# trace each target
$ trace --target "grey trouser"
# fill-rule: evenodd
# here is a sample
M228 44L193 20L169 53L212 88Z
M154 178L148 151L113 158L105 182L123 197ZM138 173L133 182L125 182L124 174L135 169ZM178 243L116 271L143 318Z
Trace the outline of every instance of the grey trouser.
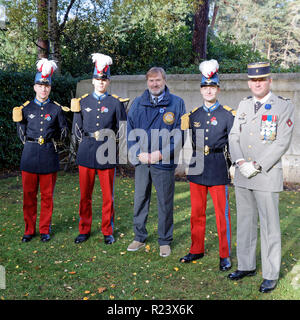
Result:
M175 169L171 170L166 170L158 169L152 166L144 165L138 165L135 169L135 184L134 207L134 216L133 220L134 226L135 240L144 243L148 235L146 227L151 195L152 185L152 181L156 190L158 210L158 241L159 245L169 245L173 239L173 207L174 193L175 179L174 175Z
M256 269L256 247L257 239L258 217L259 216L260 227L261 245L262 275L264 279L273 280L277 280L279 276L281 260L281 241L280 224L278 208L279 200L279 193L275 192L267 192L244 189L246 188L235 187L236 200L237 206L237 248L238 270L247 271Z

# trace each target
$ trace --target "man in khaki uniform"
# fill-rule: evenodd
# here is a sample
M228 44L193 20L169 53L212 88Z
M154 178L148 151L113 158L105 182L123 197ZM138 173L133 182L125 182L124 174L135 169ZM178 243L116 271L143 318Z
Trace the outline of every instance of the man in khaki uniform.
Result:
M290 100L274 95L270 90L271 83L269 63L254 63L248 65L248 84L253 96L244 99L240 102L232 129L229 136L229 144L232 160L236 166L234 181L237 207L237 248L238 270L228 275L231 280L237 280L247 276L256 275L256 248L258 215L260 220L262 275L264 279L260 287L260 292L269 292L276 287L280 269L281 259L281 243L280 224L278 207L279 199L279 192L283 190L283 178L281 158L287 150L290 144L294 122L294 107Z

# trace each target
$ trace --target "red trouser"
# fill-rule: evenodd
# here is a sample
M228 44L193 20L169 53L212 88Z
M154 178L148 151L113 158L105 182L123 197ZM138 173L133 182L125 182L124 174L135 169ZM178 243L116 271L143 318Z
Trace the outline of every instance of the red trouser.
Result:
M216 222L219 239L219 252L220 258L225 258L230 256L231 242L231 225L228 190L228 187L224 185L208 186L200 185L190 182L191 206L191 237L192 241L190 253L195 254L204 253L205 228L206 224L206 216L207 194L209 190L214 206L216 218Z
M80 190L81 195L79 211L80 218L79 225L79 230L80 234L86 234L90 233L91 229L92 221L92 196L94 185L96 172L99 178L102 194L102 221L101 230L104 235L112 235L113 231L114 215L114 200L113 196L114 190L114 185L115 169L106 169L102 170L94 169L86 168L88 167L79 166L79 170Z
M39 230L40 234L50 234L51 221L53 210L53 196L55 184L56 183L57 173L41 174L30 173L22 170L23 197L23 210L25 225L25 235L34 235L35 233L37 214L37 198L38 188L40 185L41 201L41 207L39 225Z

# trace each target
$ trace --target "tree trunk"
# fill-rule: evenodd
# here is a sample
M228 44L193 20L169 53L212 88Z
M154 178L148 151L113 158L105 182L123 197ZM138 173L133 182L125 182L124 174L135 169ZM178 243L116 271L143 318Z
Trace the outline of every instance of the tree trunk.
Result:
M61 37L59 25L57 19L57 9L58 1L56 0L48 0L49 2L48 20L49 28L50 48L52 59L56 61L57 65L57 73L61 73L61 61L60 42L60 35Z
M213 31L217 15L219 8L220 7L216 4L215 4L213 12L212 20L210 24L210 30Z
M209 20L208 18L209 10L209 0L198 0L198 3L196 7L196 11L194 17L194 26L192 46L194 54L194 63L198 64L202 59L206 59L207 51L207 36Z
M37 5L38 9L37 16L37 31L38 38L37 42L38 48L38 58L48 58L49 54L49 50L48 29L48 0L37 0Z

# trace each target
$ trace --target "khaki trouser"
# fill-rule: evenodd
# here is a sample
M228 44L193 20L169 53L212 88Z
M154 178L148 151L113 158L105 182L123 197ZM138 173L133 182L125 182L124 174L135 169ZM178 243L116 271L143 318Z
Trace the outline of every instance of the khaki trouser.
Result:
M256 249L257 239L258 217L259 215L261 242L262 275L264 279L273 280L278 280L281 261L281 243L280 224L278 208L279 200L279 193L258 191L235 187L237 210L237 248L238 270L247 271L256 269Z

